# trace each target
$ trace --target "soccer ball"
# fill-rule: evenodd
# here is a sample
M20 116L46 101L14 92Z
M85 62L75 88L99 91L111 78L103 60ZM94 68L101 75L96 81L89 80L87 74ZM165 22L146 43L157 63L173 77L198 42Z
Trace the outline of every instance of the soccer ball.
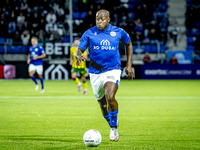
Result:
M91 147L97 147L101 142L101 138L102 140L101 134L96 130L93 129L86 131L83 137L83 140L86 146Z

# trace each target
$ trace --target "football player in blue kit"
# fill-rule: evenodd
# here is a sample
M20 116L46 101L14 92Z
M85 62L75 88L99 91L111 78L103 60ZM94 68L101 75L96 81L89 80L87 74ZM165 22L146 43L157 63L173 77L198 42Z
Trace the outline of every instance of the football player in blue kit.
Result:
M125 44L126 48L127 56L127 64L125 70L129 80L135 78L135 76L132 70L132 58L133 52L132 45L130 37L123 29L113 26L109 24L110 20L109 13L107 10L99 10L96 15L96 26L89 29L82 35L78 48L76 55L77 59L77 63L78 65L85 60L83 56L83 52L88 48L90 53L90 61L89 70L90 80L95 96L99 103L104 117L110 126L110 137L109 137L111 141L118 141L119 137L117 121L118 109L118 103L115 98L116 93L118 89L120 80L121 72L121 63L119 49L119 43L120 41Z
M29 74L29 75L32 79L36 85L35 88L35 90L38 90L38 84L35 76L34 74L36 71L40 79L41 85L41 93L44 93L44 87L43 70L43 61L42 59L47 56L46 55L42 46L38 46L38 41L37 37L33 37L32 36L31 41L32 46L29 47L29 52L27 62L28 65L29 63L29 70L28 68Z

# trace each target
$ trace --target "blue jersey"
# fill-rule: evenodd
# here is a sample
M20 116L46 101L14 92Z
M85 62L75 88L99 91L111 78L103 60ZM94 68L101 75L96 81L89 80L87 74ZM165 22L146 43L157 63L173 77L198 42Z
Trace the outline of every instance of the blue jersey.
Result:
M89 73L99 74L107 71L117 69L121 69L121 63L119 49L119 43L121 39L127 45L130 40L130 36L122 29L115 26L113 26L109 24L108 28L102 31L98 30L97 26L95 26L89 29L85 32L81 38L78 48L85 50L89 47L90 55L90 60Z
M31 58L30 64L37 65L43 65L43 60L41 59L33 60L34 55L35 56L39 56L45 53L43 47L39 46L34 47L32 46L29 47L29 52L31 56L30 60Z

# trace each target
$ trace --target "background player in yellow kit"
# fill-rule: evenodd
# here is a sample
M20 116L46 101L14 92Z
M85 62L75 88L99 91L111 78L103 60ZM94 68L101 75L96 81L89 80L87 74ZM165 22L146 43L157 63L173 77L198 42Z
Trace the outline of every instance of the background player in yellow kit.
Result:
M80 38L75 38L74 42L74 46L70 49L70 65L72 65L71 73L72 78L74 81L78 86L78 92L82 91L81 90L82 83L80 82L78 77L77 76L78 71L80 75L83 83L83 89L84 87L83 95L86 95L87 93L87 89L86 76L85 78L86 72L86 63L87 62L83 61L80 66L78 66L76 65L77 59L75 56L76 52L78 48L78 43L79 45ZM83 56L86 60L87 58L87 54L86 50L83 54Z

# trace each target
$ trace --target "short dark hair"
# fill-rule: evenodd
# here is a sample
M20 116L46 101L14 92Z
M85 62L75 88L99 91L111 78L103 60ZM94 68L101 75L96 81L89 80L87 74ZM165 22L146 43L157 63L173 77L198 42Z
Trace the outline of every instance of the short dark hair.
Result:
M77 37L73 40L75 41L76 40L80 40L80 37Z

